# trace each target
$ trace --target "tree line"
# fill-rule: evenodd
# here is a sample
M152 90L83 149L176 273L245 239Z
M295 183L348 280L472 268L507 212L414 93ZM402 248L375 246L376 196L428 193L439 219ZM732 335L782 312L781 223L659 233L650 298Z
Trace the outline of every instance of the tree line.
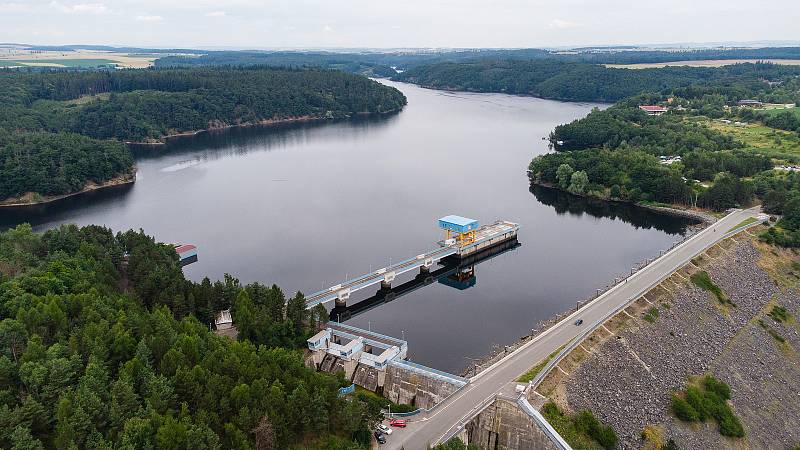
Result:
M614 102L646 92L659 92L669 89L687 88L696 85L710 84L723 85L731 83L758 83L763 79L789 78L800 74L800 67L769 64L741 64L716 68L704 67L674 67L643 69L623 69L582 62L572 62L560 58L532 59L492 58L486 57L454 62L447 61L415 66L393 78L432 88L481 92L496 92L572 101Z

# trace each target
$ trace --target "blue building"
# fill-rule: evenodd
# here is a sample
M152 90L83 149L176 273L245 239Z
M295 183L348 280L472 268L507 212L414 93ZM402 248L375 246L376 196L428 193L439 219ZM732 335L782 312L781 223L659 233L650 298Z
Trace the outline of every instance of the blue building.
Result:
M449 215L439 219L438 221L439 227L445 230L461 234L476 230L479 226L478 221L473 219L463 217L455 215Z

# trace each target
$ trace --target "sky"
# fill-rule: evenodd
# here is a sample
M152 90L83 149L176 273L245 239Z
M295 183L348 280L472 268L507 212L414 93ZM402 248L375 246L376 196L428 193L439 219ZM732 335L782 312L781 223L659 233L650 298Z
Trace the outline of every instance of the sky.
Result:
M39 44L93 44L152 47L215 48L401 48L552 47L598 45L771 41L800 41L800 0L486 0L62 0L0 0L0 42Z

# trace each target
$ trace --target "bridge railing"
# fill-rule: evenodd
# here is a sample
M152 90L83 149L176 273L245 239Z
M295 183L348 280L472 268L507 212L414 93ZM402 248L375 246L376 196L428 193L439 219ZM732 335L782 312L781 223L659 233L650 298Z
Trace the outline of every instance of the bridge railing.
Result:
M469 379L465 378L439 370L406 360L398 360L390 361L390 365L395 365L418 373L422 373L448 382L456 385L460 388L469 383Z

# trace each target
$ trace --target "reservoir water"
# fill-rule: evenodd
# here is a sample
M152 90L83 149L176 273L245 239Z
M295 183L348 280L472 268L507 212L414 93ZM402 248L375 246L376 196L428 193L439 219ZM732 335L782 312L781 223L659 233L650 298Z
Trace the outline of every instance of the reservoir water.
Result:
M441 237L435 219L451 213L474 218L484 223L502 219L520 223L519 246L474 267L474 278L463 283L435 282L349 319L346 323L408 340L410 360L457 373L497 345L509 344L530 332L537 322L573 307L641 260L656 255L686 233L688 221L627 206L589 201L529 185L525 169L533 156L548 151L544 138L554 126L584 116L596 105L560 102L495 94L446 93L388 81L408 96L408 106L397 115L348 121L239 129L173 140L163 148L145 150L137 157L138 177L134 185L81 196L31 210L0 211L0 228L28 221L39 231L66 223L106 225L116 230L141 228L161 241L197 244L200 261L184 268L189 279L220 279L227 271L244 282L276 283L289 293L299 290L309 293L433 248ZM354 294L349 304L372 295L373 291Z

